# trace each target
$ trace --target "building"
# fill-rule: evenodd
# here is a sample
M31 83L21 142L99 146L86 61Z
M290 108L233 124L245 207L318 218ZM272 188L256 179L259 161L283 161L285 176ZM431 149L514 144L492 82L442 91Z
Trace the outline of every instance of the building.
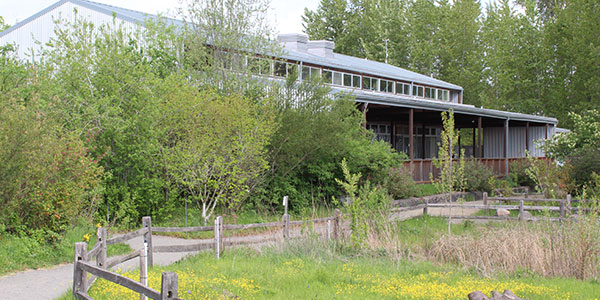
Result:
M524 158L527 150L533 157L545 157L538 144L553 136L558 121L553 118L480 108L462 103L463 87L387 64L335 53L333 43L329 41L309 41L305 34L285 34L277 37L285 50L280 58L266 60L258 74L275 79L283 79L294 70L298 72L301 81L317 74L332 86L332 93L351 92L355 97L366 118L366 127L374 132L377 139L386 141L399 152L405 152L409 157L407 164L413 171L413 178L420 182L429 181L429 173L437 174L431 159L437 155L442 124L440 112L452 109L455 115L455 126L471 139L459 141L467 156L476 158L491 167L496 175L508 174L511 161ZM143 26L145 19L158 17L139 12L84 0L62 0L31 17L0 33L0 44L13 43L18 46L17 55L24 59L34 59L28 53L39 48L37 41L44 43L53 36L54 19L60 17L71 21L77 16L86 18L96 24L111 24L115 18L127 28L134 29ZM168 19L168 23L181 26L181 21ZM246 57L246 59L263 59L258 57Z

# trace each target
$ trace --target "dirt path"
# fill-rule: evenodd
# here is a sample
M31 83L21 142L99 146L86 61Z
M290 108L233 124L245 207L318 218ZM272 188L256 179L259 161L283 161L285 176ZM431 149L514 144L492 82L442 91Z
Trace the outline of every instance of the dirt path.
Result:
M461 216L468 216L477 213L480 209L458 208L452 208L451 210L448 208L428 208L428 214L432 216L440 216L449 215L450 213L454 216L460 215ZM397 213L392 216L392 219L397 220L404 220L418 216L422 215L423 209L419 209L411 210ZM468 204L483 204L483 200L479 200L477 201L469 201Z
M5 276L0 278L0 291L2 291L2 299L22 300L52 300L64 294L72 286L73 264L62 264L48 269L28 270ZM197 252L186 252L182 253L154 253L154 264L158 266L169 265ZM157 235L153 235L153 242L154 246L165 245L185 245L197 243L203 240L191 239L184 239ZM283 237L280 229L255 235L229 237L225 240L234 241L248 240L253 241L260 241L267 237ZM395 214L392 219L405 220L422 214L422 209L416 209ZM139 259L134 259L114 267L124 270L139 268ZM139 237L126 242L132 249L137 250L143 248L143 239ZM452 215L471 215L477 212L477 209L461 209L453 208ZM448 214L448 209L436 208L429 208L428 213L434 216ZM315 231L322 235L326 235L326 222L313 227ZM303 228L298 226L290 229L290 236L294 237L301 236ZM258 248L270 244L276 243L277 241L256 243L250 247ZM482 200L469 203L481 204Z

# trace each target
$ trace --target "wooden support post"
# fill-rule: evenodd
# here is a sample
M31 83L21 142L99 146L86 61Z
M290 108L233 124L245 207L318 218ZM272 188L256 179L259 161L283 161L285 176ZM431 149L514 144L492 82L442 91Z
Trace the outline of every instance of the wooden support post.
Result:
M327 239L328 241L331 240L331 220L328 220L327 223Z
M528 153L529 151L529 139L530 123L528 122L526 122L525 140L525 149Z
M565 203L564 201L560 201L560 218L563 219L564 219L565 215Z
M88 290L87 283L88 285L87 276L87 272L86 272L79 268L77 262L82 261L87 263L87 243L83 242L79 242L75 244L74 267L73 284L73 294L76 300L80 298L77 295L78 292L87 293L87 288Z
M148 262L148 266L150 269L153 265L153 253L152 234L151 216L146 216L142 218L142 225L144 228L148 228L148 233L147 231L144 235L144 243L146 243L148 248L148 253L147 258Z
M412 162L414 158L414 133L413 135L414 127L414 109L412 108L410 109L409 110L409 158L412 168Z
M473 120L472 137L472 155L470 155L474 158L477 157L476 150L476 129L474 121Z
M426 150L425 143L425 133L426 125L424 120L422 123L422 127L421 144L421 159L425 159L425 148ZM422 167L422 162L424 161L421 161L421 176L423 176Z
M107 264L106 266L107 258L107 242L106 244L107 236L107 229L103 227L101 227L97 229L97 244L101 245L100 251L98 253L96 257L96 265L101 268L106 269L107 269Z
M572 214L571 197L571 195L569 194L567 194L566 200L568 216L570 217Z
M482 140L482 117L478 117L478 132L477 134L478 138L477 153L477 157L481 158L483 157Z
M396 150L397 149L396 146L396 124L393 120L391 123L391 142L392 148Z
M505 132L504 137L504 150L505 170L505 176L508 176L509 172L508 158L508 154L509 140L508 142L509 136L509 119L506 119L504 125Z
M163 272L161 280L161 289L160 300L178 299L178 277L176 273L172 272Z
M524 215L523 217L524 209L524 200L522 199L520 200L519 215L519 220L523 220L524 218L523 219Z
M334 213L333 239L337 241L341 238L341 211L338 209L336 209Z
M429 201L425 200L425 207L423 209L423 216L427 216L428 214L428 202Z
M148 286L147 267L146 260L147 262L147 249L145 246L145 249L140 250L140 283L144 285L144 286ZM140 293L140 300L147 300L147 298L144 294Z
M483 192L482 195L483 201L483 205L487 206L484 210L487 216L487 212L490 210L487 208L488 204L489 206L488 196L487 192Z
M220 258L222 243L222 238L221 231L222 227L220 223L221 223L222 217L218 215L215 219L214 224L214 246L215 256L218 260Z

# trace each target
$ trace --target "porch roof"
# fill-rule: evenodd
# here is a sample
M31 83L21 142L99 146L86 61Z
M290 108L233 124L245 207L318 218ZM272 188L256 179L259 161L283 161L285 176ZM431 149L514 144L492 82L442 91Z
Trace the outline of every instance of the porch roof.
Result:
M390 95L362 90L352 90L350 94L355 96L357 102L360 102L406 108L422 109L436 111L447 111L451 108L456 113L475 116L508 120L540 123L549 124L556 126L559 122L556 118L504 111L484 108L480 108L470 105L447 102L419 99L410 96ZM332 88L332 93L349 93L348 89L336 88Z

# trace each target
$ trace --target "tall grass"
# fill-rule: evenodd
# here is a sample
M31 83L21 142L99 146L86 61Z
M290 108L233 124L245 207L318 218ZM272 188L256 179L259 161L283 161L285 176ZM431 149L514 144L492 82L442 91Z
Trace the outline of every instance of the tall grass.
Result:
M561 223L542 222L534 225L526 223L514 223L513 225L482 232L481 236L463 235L464 236L448 235L444 236L434 243L430 256L437 261L455 263L469 268L473 268L486 275L491 275L499 272L513 272L523 270L529 270L544 276L555 276L598 280L600 273L600 222L597 216L585 216Z

